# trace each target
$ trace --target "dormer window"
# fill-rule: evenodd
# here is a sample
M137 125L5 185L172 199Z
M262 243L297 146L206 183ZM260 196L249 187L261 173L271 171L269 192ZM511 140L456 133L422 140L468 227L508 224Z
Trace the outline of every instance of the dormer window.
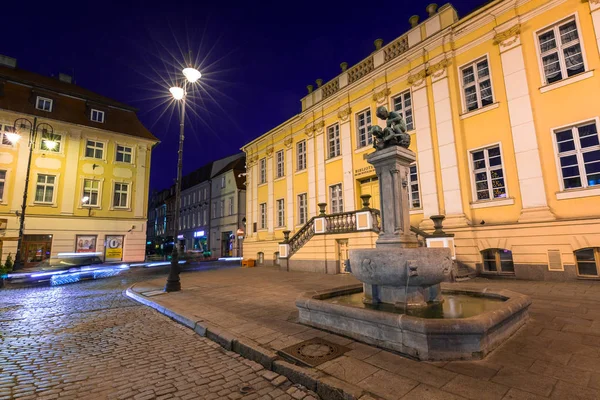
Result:
M104 111L96 110L97 109L92 109L91 112L91 120L95 122L104 123L104 119L105 115Z
M36 107L37 109L49 112L52 112L53 100L51 99L39 96L37 96L36 103Z

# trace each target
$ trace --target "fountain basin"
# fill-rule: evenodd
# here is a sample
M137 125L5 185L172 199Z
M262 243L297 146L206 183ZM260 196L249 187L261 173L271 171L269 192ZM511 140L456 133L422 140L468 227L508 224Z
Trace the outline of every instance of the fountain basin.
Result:
M454 286L450 289L442 290L443 295L451 298L465 295L470 297L496 301L500 303L485 308L479 314L463 318L431 317L426 318L403 313L397 308L394 312L374 309L360 302L356 303L341 301L349 296L362 293L363 287L359 284L324 291L305 293L296 300L296 305L299 311L299 321L304 324L336 333L370 344L414 357L420 360L457 360L482 359L491 351L517 331L528 319L528 308L531 303L530 297L507 290L472 290Z

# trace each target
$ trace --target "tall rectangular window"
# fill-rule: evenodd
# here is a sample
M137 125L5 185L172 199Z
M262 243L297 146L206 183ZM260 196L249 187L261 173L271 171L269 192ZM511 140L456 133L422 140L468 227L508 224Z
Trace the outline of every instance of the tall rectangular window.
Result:
M267 215L266 217L267 204L265 203L261 203L260 206L260 229L266 229L266 225Z
M338 157L341 153L340 144L340 137L339 124L335 124L327 128L328 148L328 158Z
M476 196L477 201L503 198L507 197L500 147L496 145L485 149L478 150L471 152Z
M358 147L364 147L370 144L374 141L370 132L371 122L371 113L370 109L362 112L358 113L356 117L357 131L357 139Z
M484 57L462 68L461 71L466 111L471 111L493 103L493 96L491 84L490 72L487 57Z
M99 206L99 185L101 183L97 180L89 179L84 179L84 183L83 196L88 198L87 205L90 206Z
M221 200L220 201L219 216L221 217L225 216L225 200L223 199Z
M266 158L261 158L259 161L259 174L260 172L259 180L259 184L263 184L266 183L267 179L266 162Z
M0 201L4 200L4 194L6 178L6 170L0 170Z
M329 187L331 208L331 212L335 214L335 213L339 213L343 212L343 200L342 183L334 185Z
M208 217L208 209L206 208L204 208L202 212L203 217L202 220L204 225L208 224L207 223Z
M35 202L40 203L46 203L50 204L53 203L54 195L56 180L56 176L53 175L39 174L37 178L35 198Z
M283 177L285 175L284 154L284 150L281 150L276 152L276 177L279 178Z
M212 214L211 214L213 219L216 218L216 204L214 201L212 204Z
M104 111L97 110L92 108L90 116L92 121L102 123L104 122L104 115L105 115Z
M36 101L36 107L37 109L49 112L53 111L52 110L53 100L45 97L37 96Z
M417 167L416 163L409 166L409 187L410 191L409 195L410 199L410 208L417 209L421 208L419 186Z
M304 193L303 194L299 194L297 197L298 215L298 222L301 226L307 222L307 195L308 194Z
M306 169L306 141L304 140L297 143L297 169L298 171Z
M409 91L404 92L393 98L393 110L399 113L404 120L408 131L414 130L414 122L413 115L411 94L409 89Z
M113 206L116 208L127 208L128 204L129 184L127 183L114 183L114 189Z
M554 132L557 145L558 155L564 189L584 188L593 186L600 185L600 141L597 126L595 122L587 122L582 124L571 127L559 129Z
M234 213L234 201L233 197L230 197L229 200L229 215L233 215Z
M103 159L104 145L104 143L102 142L95 141L91 140L87 140L86 143L85 157L91 158L102 159Z
M42 133L40 145L40 149L45 151L56 152L61 152L61 146L62 136L59 134L51 133L44 129Z
M584 62L577 25L575 19L570 19L559 23L538 33L537 35L544 75L544 80L546 84L553 83L585 71L585 67Z
M278 199L277 202L277 226L282 228L285 224L285 199Z
M221 178L221 188L225 188L226 186L226 178L227 177L223 176Z
M116 162L132 163L132 156L133 150L131 147L125 146L117 145L116 150Z

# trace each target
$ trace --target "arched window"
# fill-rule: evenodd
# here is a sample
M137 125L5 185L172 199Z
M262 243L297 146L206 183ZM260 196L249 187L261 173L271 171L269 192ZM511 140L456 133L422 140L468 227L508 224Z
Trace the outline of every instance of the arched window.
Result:
M600 269L600 246L595 248L586 248L578 250L574 252L576 260L577 266L578 274L582 276L592 276L597 277Z
M512 254L511 250L501 249L486 249L481 252L482 257L483 261L483 266L484 272L505 273L514 273L514 266Z

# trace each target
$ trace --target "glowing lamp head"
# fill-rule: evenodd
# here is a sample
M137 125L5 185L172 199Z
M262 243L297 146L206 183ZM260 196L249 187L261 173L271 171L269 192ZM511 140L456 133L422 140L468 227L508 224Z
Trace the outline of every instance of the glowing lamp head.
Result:
M88 197L90 196L85 196L81 199L82 203L86 204L88 203L90 198Z
M13 144L15 144L19 141L21 137L18 133L10 132L9 133L5 133L5 135L9 141Z
M171 87L169 90L176 101L177 100L181 100L184 96L184 92L183 88L177 87Z
M58 143L57 142L53 140L49 140L45 139L44 141L45 147L49 150L54 150L57 146Z
M190 83L194 83L195 82L201 78L201 74L200 71L199 71L194 68L184 68L182 72L186 78Z

